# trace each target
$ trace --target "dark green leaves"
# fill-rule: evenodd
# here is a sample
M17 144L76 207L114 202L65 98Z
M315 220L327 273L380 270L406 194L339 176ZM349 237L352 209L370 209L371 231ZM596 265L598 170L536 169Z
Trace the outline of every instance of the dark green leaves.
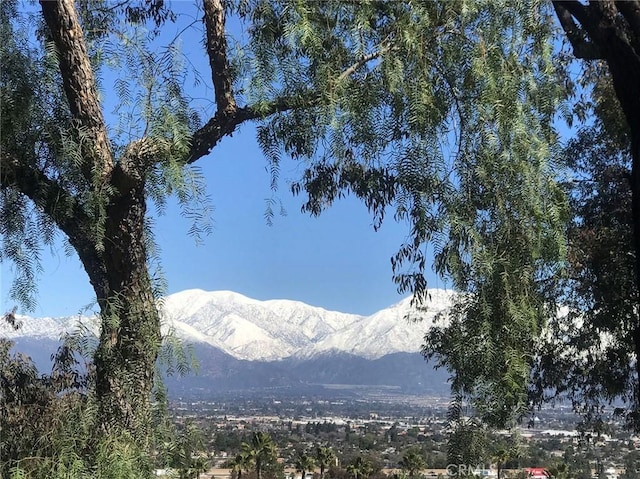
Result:
M309 88L322 92L323 103L317 107L283 114L266 121L262 145L274 165L284 154L309 162L301 181L293 182L292 191L308 195L302 210L316 214L344 195L353 194L362 199L374 216L376 229L390 209L397 220L409 222L409 236L391 261L399 291L413 293L419 301L427 295L425 269L430 267L427 250L435 252L434 270L463 295L450 317L429 333L424 353L452 372L454 391L470 399L479 414L493 425L506 424L526 411L529 371L533 361L535 341L552 311L542 282L557 275L565 253L566 199L555 178L559 162L552 119L565 91L558 84L551 57L553 47L548 7L536 2L429 2L425 3L367 2L355 6L344 2L299 3L269 2L269 10L252 29L257 74L252 77L254 94L295 95L301 84L290 81L291 75Z

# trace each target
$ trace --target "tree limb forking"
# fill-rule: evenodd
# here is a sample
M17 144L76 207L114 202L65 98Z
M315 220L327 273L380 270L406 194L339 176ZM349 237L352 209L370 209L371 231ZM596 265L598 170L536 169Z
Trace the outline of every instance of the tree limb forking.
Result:
M321 105L321 96L314 92L309 92L300 96L278 98L266 104L249 106L238 108L232 113L219 112L202 127L193 134L190 152L186 160L187 164L193 163L210 152L222 138L232 134L239 125L246 121L263 119L273 114L290 110L311 108Z
M271 115L296 109L306 109L320 106L323 102L323 96L320 92L308 91L296 96L284 96L262 104L251 105L238 108L232 95L229 75L223 71L217 73L229 82L228 88L224 85L221 90L216 84L216 74L214 69L213 77L216 94L217 113L206 124L194 133L190 151L185 163L190 164L207 155L216 144L224 137L232 134L239 125L246 121L263 119ZM387 45L372 53L361 58L341 72L336 79L338 83L355 73L358 69L381 56L384 52L389 50L391 46ZM217 56L224 59L224 64L211 60L212 70L217 64L220 68L223 64L228 71L228 64L226 54ZM209 51L209 38L207 43L210 59L216 56ZM234 104L231 108L227 102L229 97ZM205 3L212 2L217 2L217 0L205 0ZM222 48L227 42L218 45Z
M91 138L92 147L88 152L83 152L84 160L82 173L90 183L96 170L103 179L109 175L114 165L105 122L97 93L94 74L89 58L83 32L72 0L40 0L44 18L56 47L59 57L59 65L65 92L72 116L78 121L80 126L87 130Z
M91 241L91 234L85 230L92 223L89 217L75 197L56 181L50 178L43 172L26 164L4 151L0 156L2 167L0 171L0 185L4 188L15 188L32 200L34 204L50 217L67 237L76 250L82 262L86 264L90 262L93 268L86 268L92 284L100 281L102 270L98 267L99 263L93 241Z
M224 7L220 0L204 0L204 19L206 30L206 48L211 68L212 77L215 93L215 99L217 107L217 111L226 114L232 114L237 108L232 89L232 82L227 55L227 44L225 36L225 16Z
M576 1L560 1L556 0L552 2L557 16L562 27L572 47L575 57L588 60L595 59L603 59L602 53L596 44L588 40L584 31L575 23L574 16L582 25L586 20L586 15L585 6Z
M121 195L125 194L137 185L141 184L145 181L147 172L158 159L166 156L170 148L169 142L160 138L152 139L148 137L143 137L128 144L118 162L113 169L111 177L111 184L116 187L117 191Z

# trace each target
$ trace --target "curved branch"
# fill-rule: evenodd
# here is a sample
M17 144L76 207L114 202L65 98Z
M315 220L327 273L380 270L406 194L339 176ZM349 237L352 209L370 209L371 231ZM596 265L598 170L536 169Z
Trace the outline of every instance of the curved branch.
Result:
M218 108L216 114L202 127L194 133L190 152L185 162L190 164L207 155L224 136L231 136L237 127L245 121L264 119L274 114L299 109L308 109L322 105L326 96L316 91L309 90L299 95L280 97L268 102L238 108L234 101L232 109L220 109L225 104L218 101L219 91L216 86L216 101ZM380 57L391 46L386 46L375 52L363 57L341 72L336 79L338 83L354 73L369 62ZM231 96L231 90L225 90Z
M59 61L59 66L63 82L65 94L68 101L72 116L78 121L80 127L89 133L93 144L91 149L84 153L83 175L90 183L93 179L94 171L97 170L103 179L110 174L113 164L113 160L102 111L98 98L94 74L89 58L83 32L76 12L73 0L40 0L43 15L57 49Z
M5 188L16 188L52 219L69 240L75 249L84 265L94 287L102 281L104 274L91 232L92 221L76 198L56 181L51 179L43 172L21 162L16 158L6 152L2 152L0 159L2 166L0 170L0 187Z
M299 109L307 109L322 105L321 96L313 91L301 96L278 98L269 103L238 108L231 114L227 114L219 112L202 127L194 133L190 152L185 163L190 164L207 155L224 136L231 136L239 125L246 121L263 119L276 113Z
M88 218L74 197L57 182L51 179L44 172L25 164L6 152L2 152L1 160L0 181L2 188L16 188L33 201L36 206L53 219L56 224L66 233L71 224L78 222L88 221ZM72 222L71 217L78 219Z
M574 17L585 27L584 23L588 21L585 6L576 1L559 1L555 0L553 5L560 24L573 48L573 52L576 58L589 59L602 59L603 55L597 45L588 39L587 33L576 24Z
M206 30L206 48L212 72L212 77L215 93L215 99L218 112L223 112L227 114L232 114L237 108L232 89L232 82L227 54L227 44L225 34L225 15L224 8L220 0L204 0L204 19Z

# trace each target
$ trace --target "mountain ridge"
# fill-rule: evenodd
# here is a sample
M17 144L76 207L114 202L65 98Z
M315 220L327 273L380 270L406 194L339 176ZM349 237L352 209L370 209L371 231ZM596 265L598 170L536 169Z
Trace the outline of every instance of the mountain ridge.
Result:
M409 298L367 316L328 310L298 301L278 299L261 301L230 291L207 291L190 289L167 296L160 301L165 331L172 327L178 336L187 342L204 343L240 360L257 361L271 361L292 358L306 359L329 353L344 353L372 360L394 353L414 353L419 351L425 333L438 313L444 313L449 307L455 293L449 290L431 290L431 300L426 305L426 311L417 311L411 307ZM56 339L80 326L97 335L98 330L97 319L81 315L61 318L18 316L24 325L16 332L7 325L0 325L0 336L11 338L23 337ZM404 318L409 314L424 317L422 322L409 322Z

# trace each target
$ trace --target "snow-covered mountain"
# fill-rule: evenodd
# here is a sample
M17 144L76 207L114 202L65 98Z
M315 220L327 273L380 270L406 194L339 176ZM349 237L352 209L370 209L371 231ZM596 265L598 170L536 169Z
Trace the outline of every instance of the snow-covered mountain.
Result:
M233 292L225 291L207 292L193 289L177 293L163 299L162 308L165 325L173 327L178 335L189 342L207 344L239 360L270 361L292 358L306 359L329 354L347 354L368 359L376 359L394 353L419 351L424 333L433 323L435 315L449 308L454 292L445 290L431 290L431 299L424 312L410 314L424 320L411 322L404 319L411 311L409 298L369 316L362 316L326 310L300 302L287 300L258 301ZM58 340L65 331L71 331L80 324L94 332L98 329L93 319L78 316L67 318L40 318L20 317L24 326L16 332L5 324L0 324L0 337Z

